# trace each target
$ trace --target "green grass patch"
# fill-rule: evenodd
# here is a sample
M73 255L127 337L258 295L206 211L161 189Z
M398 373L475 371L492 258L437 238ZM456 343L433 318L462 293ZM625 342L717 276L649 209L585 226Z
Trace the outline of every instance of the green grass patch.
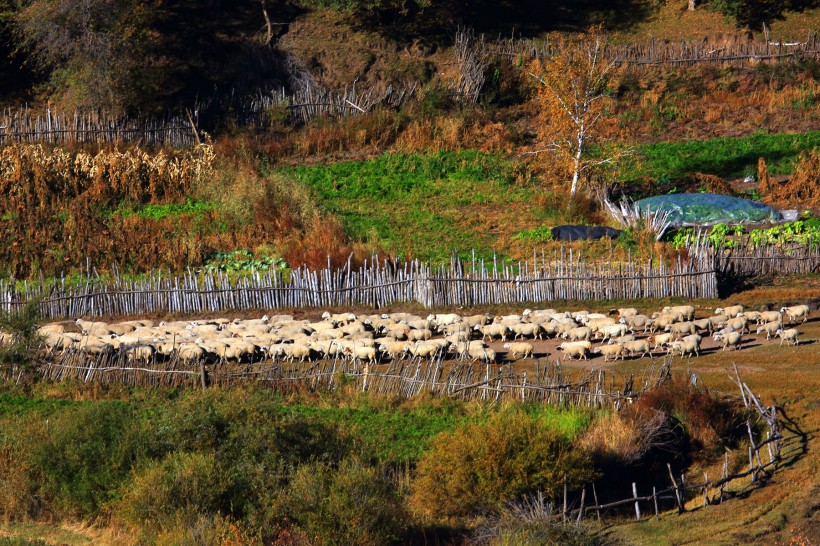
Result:
M216 205L212 203L187 199L185 203L173 204L145 204L135 205L124 202L119 205L115 212L125 217L134 215L154 220L159 220L187 215L192 215L201 216L215 209Z
M515 183L516 165L501 156L472 151L422 154L386 154L371 160L291 168L288 172L315 192L323 207L343 218L348 236L355 239L373 242L399 255L409 255L436 262L446 261L454 251L465 255L475 248L480 257L491 258L499 236L512 224L530 219L534 223L539 214L533 203L534 188Z
M694 172L712 174L723 177L740 177L750 173L756 173L758 158L763 157L766 161L769 173L774 175L791 174L801 152L820 146L820 130L799 134L774 134L758 133L747 137L735 138L720 138L703 141L669 142L642 145L637 147L638 155L642 160L628 164L620 177L624 180L632 180L642 177L675 179Z

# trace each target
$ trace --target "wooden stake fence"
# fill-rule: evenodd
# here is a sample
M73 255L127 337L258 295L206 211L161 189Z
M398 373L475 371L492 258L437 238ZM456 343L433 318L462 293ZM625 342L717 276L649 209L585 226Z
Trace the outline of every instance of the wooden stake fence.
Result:
M113 279L94 278L81 285L68 285L63 278L53 283L42 280L30 282L0 281L0 311L15 313L29 301L38 300L42 318L119 316L164 313L196 314L234 310L300 308L330 308L344 306L365 306L377 308L398 303L420 303L426 307L466 306L545 302L557 300L596 300L675 297L708 298L717 296L716 273L707 260L678 261L672 265L628 261L621 264L583 261L579 254L562 249L550 257L534 255L533 261L500 266L494 258L492 265L481 260L467 263L454 257L449 265L436 267L415 261L396 266L375 256L360 268L325 269L318 271L302 268L293 271L287 276L278 270L254 271L248 276L232 280L228 274L216 271L202 273L189 270L181 278L157 270L146 279L130 280L115 275Z
M758 420L766 425L766 439L756 442L751 433L751 420L746 420L750 436L749 457L749 466L747 470L729 474L728 454L725 456L721 477L710 481L708 473L704 473L704 481L700 483L687 484L685 474L681 474L677 481L670 465L668 467L671 486L660 488L654 485L641 487L638 483L632 483L630 492L621 500L599 504L594 482L591 486L595 501L594 505L584 505L586 486L581 489L579 504L574 508L564 508L565 517L579 521L590 512L594 512L600 521L601 511L624 510L631 506L635 513L636 521L642 521L641 503L652 510L656 518L659 518L659 501L678 508L678 513L685 513L687 493L693 498L703 497L703 507L721 503L732 496L729 486L739 480L743 481L742 491L750 487L761 486L781 461L781 450L783 437L775 406L764 406L759 399L740 378L735 365L735 375L734 380L741 392L741 398L750 412L756 415ZM639 494L639 490L648 492L644 495Z
M80 350L70 349L39 363L35 369L36 375L48 381L73 381L128 385L134 387L186 387L199 388L207 385L230 387L250 382L261 383L279 392L290 392L298 390L333 391L344 385L351 389L385 396L409 399L424 394L464 400L505 400L532 401L556 406L618 409L625 403L638 397L642 391L660 384L669 377L669 361L658 369L653 366L636 389L634 377L616 377L610 372L596 370L566 373L559 363L537 361L535 373L526 374L515 370L513 364L499 366L462 360L448 361L440 354L433 359L419 358L392 361L382 365L368 365L341 358L305 363L294 363L278 358L267 358L242 364L224 362L209 364L180 360L176 352L168 359L156 356L147 362L133 361L125 351L114 351L100 356L90 355ZM11 366L0 368L0 378L15 382L23 371Z
M820 244L810 242L805 244L775 244L755 246L747 237L737 241L733 241L733 246L707 250L714 255L714 267L721 274L727 276L750 276L754 277L778 274L808 274L820 271ZM701 241L701 248L692 247L690 252L703 252L703 246L709 244Z
M681 66L690 66L702 64L713 64L739 66L760 62L776 62L798 57L815 58L820 57L820 34L811 31L804 39L792 41L778 41L754 39L741 35L731 37L721 36L707 37L701 40L679 41L665 41L652 39L648 42L625 45L606 44L602 56L608 62L635 67L644 67L664 65ZM547 59L558 53L559 43L548 39L544 40L516 39L500 39L489 47L495 55L514 58Z

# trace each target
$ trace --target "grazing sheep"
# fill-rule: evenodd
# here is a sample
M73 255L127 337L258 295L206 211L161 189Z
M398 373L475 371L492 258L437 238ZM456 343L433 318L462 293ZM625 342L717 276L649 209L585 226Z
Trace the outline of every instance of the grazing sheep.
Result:
M777 334L781 339L780 347L782 346L784 341L786 342L790 342L794 345L800 344L798 337L800 334L797 329L792 328L784 330L782 329L777 330Z
M711 318L704 318L706 319L695 320L691 322L695 327L698 332L707 332L711 334L713 331L716 323L713 323Z
M748 321L744 316L737 316L737 317L730 319L726 321L725 326L728 326L735 330L740 332L749 331L747 327ZM724 327L724 324L719 325Z
M616 362L619 355L623 361L625 353L623 344L617 343L619 344L607 345L602 345L595 348L593 352L599 354L603 354L605 362L609 361L607 357L611 356L613 357Z
M589 328L594 332L599 330L604 327L614 325L619 323L616 320L611 318L606 317L604 318L598 318L586 321L585 325Z
M716 333L714 337L715 341L722 342L722 350L725 351L727 347L732 346L735 350L739 350L740 346L742 343L742 332L730 332L725 334Z
M663 307L662 313L669 314L680 314L684 320L690 321L694 318L695 312L695 308L690 305L684 305L680 306Z
M634 356L638 353L642 357L648 354L651 359L653 356L650 345L649 340L643 339L641 340L631 340L624 343L624 347L625 351L629 352L630 356Z
M485 326L477 327L482 334L482 339L487 338L491 340L495 338L501 338L501 340L505 342L510 331L508 326L501 324L493 323Z
M439 328L459 322L461 322L461 318L460 315L453 313L449 314L432 314L427 317L427 320L432 322Z
M691 322L680 322L667 325L664 329L667 332L671 333L676 336L679 337L685 334L689 335L696 334L697 331L695 325Z
M673 354L679 352L682 357L687 355L691 358L692 355L700 356L699 352L699 348L698 344L692 341L684 341L674 341L671 346L670 351Z
M652 323L652 319L645 315L635 315L621 318L619 322L626 325L634 335L636 329L643 329L644 332L646 332Z
M407 339L410 341L424 341L432 339L432 332L428 329L410 329L407 334Z
M609 339L608 344L621 343L625 343L635 341L635 336L631 334L626 334L628 335L624 335Z
M184 344L179 346L177 350L181 361L198 362L206 357L206 350L196 344Z
M796 305L798 306L787 307L783 307L779 312L788 316L788 323L796 322L796 319L801 318L803 323L807 322L810 311L808 305Z
M741 316L747 319L748 322L754 322L760 324L761 313L756 311L744 311Z
M375 348L369 347L356 346L354 347L346 347L343 351L355 361L353 362L362 361L367 361L370 363L375 363L377 354Z
M381 345L382 351L389 356L391 360L396 360L402 357L407 351L409 344L408 342L400 341L391 341Z
M639 314L637 308L621 308L615 309L610 310L609 314L613 314L617 313L621 319L637 316Z
M613 337L622 336L626 334L627 330L627 326L623 324L615 324L611 325L605 326L599 329L596 335L600 335L602 338L602 343L607 340Z
M565 332L561 336L562 338L567 339L571 341L588 340L592 332L590 328L585 326L584 326L571 329Z
M758 324L763 324L771 322L782 321L782 313L779 311L766 311L759 314Z
M699 348L703 338L698 334L691 334L693 335L689 335L682 338L682 341L690 341L695 342Z
M488 324L490 319L485 315L472 315L474 316L463 317L461 322L465 325L470 328L474 328L476 326L483 326Z
M735 318L739 314L743 313L744 307L743 305L737 305L724 308L718 308L714 311L716 315L723 314L730 318Z
M782 322L780 320L773 322L767 323L757 328L756 332L757 334L766 333L766 339L768 340L777 335L777 331L781 329L783 326Z
M471 340L471 331L462 331L446 336L445 339L451 343L464 342Z
M534 348L531 344L524 342L519 342L515 343L504 343L503 348L508 350L511 354L513 359L517 359L519 355L524 358L533 356L533 352Z
M679 314L675 315L667 314L661 314L654 318L652 323L650 327L650 331L654 333L654 332L659 330L666 331L667 327L671 325L676 323L681 322L678 318L683 316Z
M529 337L540 339L542 329L540 325L536 323L522 323L509 327L514 334L514 339Z
M497 359L497 354L493 349L487 348L477 348L471 347L468 354L473 361L482 361L488 363L495 363Z
M654 349L658 350L664 345L671 343L674 339L675 336L672 334L665 333L663 334L658 334L652 337L655 344Z
M565 357L568 356L571 360L576 354L579 358L587 359L587 354L591 349L591 343L588 341L581 341L577 342L564 342L557 348L563 352Z
M121 346L120 349L125 351L129 358L138 361L147 362L151 360L155 353L155 349L152 345L144 344L140 345Z

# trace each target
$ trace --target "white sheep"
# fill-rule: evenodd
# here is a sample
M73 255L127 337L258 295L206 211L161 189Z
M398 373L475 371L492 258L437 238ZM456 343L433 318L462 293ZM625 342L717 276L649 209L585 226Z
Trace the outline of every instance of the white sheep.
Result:
M671 333L674 335L679 337L685 334L689 335L694 334L697 332L695 325L691 322L679 322L666 325L664 331Z
M345 353L352 358L354 362L361 361L366 361L370 363L375 363L377 354L376 349L372 347L355 346L355 347L345 347Z
M561 334L561 337L565 339L569 339L570 341L587 340L589 339L592 333L591 329L585 326L573 328Z
M782 313L779 311L766 311L759 314L758 324L763 324L771 322L782 321Z
M673 354L677 352L680 352L681 357L688 355L689 357L693 354L700 356L699 352L699 348L698 344L692 341L684 341L674 341L670 348L670 352Z
M602 345L595 348L593 352L604 355L604 361L607 362L609 356L613 356L615 361L620 355L623 361L625 352L623 344L617 343L619 344L607 345Z
M588 341L583 341L579 342L564 342L557 348L563 352L565 357L569 357L571 360L576 354L579 358L587 359L587 353L590 351L591 345Z
M613 324L607 326L601 327L598 331L596 335L600 335L602 338L602 342L613 337L621 336L625 335L628 329L626 325L622 324Z
M509 331L509 327L505 325L493 323L494 324L487 324L489 325L477 327L482 334L483 338L487 338L491 340L495 338L501 338L502 341L506 341Z
M717 333L714 337L715 341L722 342L722 350L725 351L727 347L731 346L735 350L739 350L742 343L742 333L736 331L723 334Z
M808 305L796 305L798 306L787 307L783 307L780 312L788 316L788 323L796 322L796 319L803 318L802 322L805 323L808 319L809 314L810 310Z
M766 339L768 340L777 335L777 331L781 329L783 325L779 319L778 321L772 322L767 323L757 328L756 332L757 334L766 333Z
M528 337L541 339L540 336L542 329L540 325L536 323L522 323L509 327L514 334L514 339Z
M534 348L530 343L522 342L517 342L513 343L504 343L503 348L508 350L511 354L512 358L514 359L518 358L519 354L522 358L532 357Z
M675 314L679 313L683 319L690 321L694 318L695 312L695 308L690 305L684 305L680 306L663 307L662 313L668 313Z
M723 308L718 308L714 311L716 315L724 314L729 318L735 318L744 311L744 305L736 305Z
M630 356L634 356L639 353L642 357L648 354L650 358L653 357L650 344L648 340L643 339L641 340L632 340L624 342L624 349L629 352Z
M671 334L658 334L652 337L655 343L655 349L656 351L661 348L661 347L670 343L675 339L675 336Z
M780 346L782 346L784 341L786 342L790 342L794 345L800 344L799 343L798 335L799 337L800 333L799 331L793 328L784 330L782 329L777 330L776 335L780 337L781 341Z

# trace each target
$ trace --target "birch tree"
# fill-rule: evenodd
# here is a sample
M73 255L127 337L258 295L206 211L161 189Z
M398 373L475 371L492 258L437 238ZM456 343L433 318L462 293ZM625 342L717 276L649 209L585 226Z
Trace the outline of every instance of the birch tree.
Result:
M605 136L608 132L605 126L612 123L611 111L614 105L608 86L615 71L615 63L604 58L605 40L598 29L593 29L577 41L561 41L556 53L543 63L536 61L530 73L538 82L536 98L539 107L538 122L540 147L539 151L559 162L560 169L571 176L570 199L575 196L581 184L588 180L593 175L613 166L623 153L617 151L601 157L600 152L608 148ZM590 152L593 148L599 151L594 157Z

